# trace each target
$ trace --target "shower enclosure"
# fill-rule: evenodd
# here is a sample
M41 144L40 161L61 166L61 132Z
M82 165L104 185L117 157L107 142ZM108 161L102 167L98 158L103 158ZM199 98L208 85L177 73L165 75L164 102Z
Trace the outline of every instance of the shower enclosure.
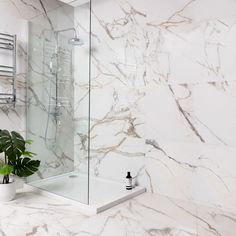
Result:
M48 192L89 206L93 206L94 212L98 212L127 198L138 194L144 191L144 188L138 187L131 191L126 192L124 183L118 183L99 178L91 175L89 166L90 162L90 132L90 77L91 65L90 61L91 51L91 6L89 1L82 1L84 4L70 5L61 3L61 7L47 13L47 15L42 15L32 19L29 22L28 75L27 98L28 103L27 110L27 138L33 140L32 151L37 154L37 158L41 160L41 167L37 174L27 179L27 184L45 192Z

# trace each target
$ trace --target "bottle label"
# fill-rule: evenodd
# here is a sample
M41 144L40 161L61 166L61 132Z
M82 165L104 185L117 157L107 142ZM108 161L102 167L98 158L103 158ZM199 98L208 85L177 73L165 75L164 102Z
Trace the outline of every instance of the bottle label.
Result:
M126 188L127 190L131 190L132 188L132 178L126 178Z

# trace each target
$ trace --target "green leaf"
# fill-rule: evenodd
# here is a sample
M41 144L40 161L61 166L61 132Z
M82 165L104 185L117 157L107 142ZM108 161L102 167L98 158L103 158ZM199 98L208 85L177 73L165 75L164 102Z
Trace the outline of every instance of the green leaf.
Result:
M40 161L38 160L31 160L30 158L26 157L24 158L20 158L15 161L10 163L14 166L14 170L13 173L20 177L25 177L29 176L33 174L37 171L40 164Z
M0 165L0 175L8 175L12 173L14 168L14 167L10 165L7 165L3 164L5 165Z
M4 152L3 151L3 146L1 142L0 143L0 153ZM0 136L2 131L3 130L0 130Z
M8 158L8 159L13 161L20 157L25 150L25 142L22 136L18 133L14 131L13 130L10 134L8 130L2 130L0 133L0 149L4 152L5 152Z
M33 142L33 140L27 139L29 140L25 140L25 143L31 145Z
M31 157L31 158L37 154L29 151L25 151L21 154L26 157Z
M38 169L40 164L40 160L32 160L32 157L37 154L26 150L26 144L31 144L33 140L27 140L25 141L23 137L18 133L14 131L10 132L6 130L0 130L0 153L3 152L5 153L7 163L0 163L0 175L2 172L5 176L12 172L20 177L26 177L31 175L35 173Z

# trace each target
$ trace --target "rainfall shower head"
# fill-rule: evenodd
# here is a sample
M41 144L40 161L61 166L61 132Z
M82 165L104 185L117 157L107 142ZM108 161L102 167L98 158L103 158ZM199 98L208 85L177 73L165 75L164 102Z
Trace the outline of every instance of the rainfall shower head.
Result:
M69 44L75 46L82 46L84 44L81 39L76 36L74 38L70 38L68 41Z
M75 28L67 28L69 29L65 29L56 31L57 36L58 34L59 33L69 31L73 31L74 33L74 37L69 39L68 42L70 45L77 46L82 46L84 44L82 40L78 37L77 38L77 33Z

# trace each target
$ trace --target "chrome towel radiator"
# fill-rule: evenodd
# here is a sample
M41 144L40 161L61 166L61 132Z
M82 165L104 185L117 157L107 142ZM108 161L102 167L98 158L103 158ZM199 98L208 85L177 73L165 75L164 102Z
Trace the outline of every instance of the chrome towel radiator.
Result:
M15 105L16 99L16 87L15 89L16 83L16 35L12 35L4 33L0 33L0 57L9 56L12 58L10 65L4 65L0 64L0 87L2 87L2 85L7 85L7 87L9 87L6 92L0 92L0 104L11 104ZM9 52L10 56L9 54L5 52Z

